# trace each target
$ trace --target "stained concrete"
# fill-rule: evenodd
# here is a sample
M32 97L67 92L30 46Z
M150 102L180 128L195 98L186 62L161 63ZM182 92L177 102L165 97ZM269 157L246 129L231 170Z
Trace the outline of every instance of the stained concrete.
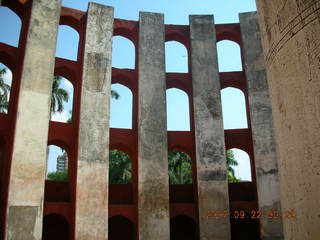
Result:
M276 218L272 219L267 217L270 212L274 211L281 212L280 193L277 158L276 153L273 122L271 104L269 97L265 67L265 63L263 57L260 34L256 12L240 14L240 23L243 46L244 59L250 109L250 113L254 152L256 171L259 209L263 216L260 220L260 227L261 239L267 239L274 238L283 239L283 233L282 218Z
M320 30L320 2L316 0L298 0L294 1L278 0L271 0L267 1L257 0L257 4L264 55L266 62L267 75L275 126L276 143L279 163L281 202L282 206L282 214L291 209L296 213L295 217L283 219L285 239L319 239L320 233L320 207L319 203L320 195L320 163L319 159L320 151L320 137L319 133L320 123L320 46L319 42Z
M138 117L139 119L138 128L139 141L138 156L139 164L138 171L138 186L139 232L139 239L144 240L156 239L166 240L170 238L169 229L169 193L167 140L166 107L166 93L165 70L164 43L164 18L162 14L141 12L140 14L139 33L139 103Z
M22 70L21 83L19 95L18 111L13 146L11 172L9 190L7 224L7 239L25 239L40 240L42 232L42 224L44 188L45 177L48 130L50 115L50 105L54 66L55 50L58 26L60 14L60 0L45 1L39 0L32 1L31 19L26 42L26 50Z
M209 211L225 211L229 212L229 204L227 174L227 170L225 154L224 133L222 117L219 76L218 72L215 29L212 15L205 15L201 16L193 15L190 19L191 49L192 55L192 70L193 96L195 127L196 156L197 160L198 193L199 215L200 239L203 240L222 240L230 239L230 223L228 217L222 217L219 219L204 219Z
M113 29L113 8L93 3L89 4L86 30L84 58L83 80L81 98L80 121L78 155L77 189L76 196L76 240L83 240L92 239L99 240L104 240L108 239L108 190L109 141L109 103L111 88L111 56Z

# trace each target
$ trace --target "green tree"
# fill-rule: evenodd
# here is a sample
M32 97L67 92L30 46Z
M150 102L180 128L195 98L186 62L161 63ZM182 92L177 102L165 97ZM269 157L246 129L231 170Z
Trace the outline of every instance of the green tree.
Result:
M68 181L68 169L66 169L62 171L59 171L48 173L47 179L53 181Z
M169 183L172 184L191 184L192 182L192 167L191 158L186 154L182 152L174 151L168 153L168 165Z
M119 93L114 90L111 90L111 98L117 99L121 97L120 96Z
M8 98L10 91L11 86L4 82L4 76L7 72L6 68L2 68L1 70L0 68L0 113L7 113L8 109Z
M128 155L125 153L118 150L111 150L109 154L109 182L112 184L127 184L131 183L131 161Z
M235 173L233 167L234 166L238 166L238 161L235 159L234 154L232 150L227 150L226 153L227 166L228 176L228 181L231 182L238 182L242 180L240 178L239 180L236 176L235 178Z
M51 104L51 114L58 112L60 113L63 112L64 109L63 102L68 102L69 100L69 92L61 87L61 83L62 77L60 76L54 76L53 81L52 87Z

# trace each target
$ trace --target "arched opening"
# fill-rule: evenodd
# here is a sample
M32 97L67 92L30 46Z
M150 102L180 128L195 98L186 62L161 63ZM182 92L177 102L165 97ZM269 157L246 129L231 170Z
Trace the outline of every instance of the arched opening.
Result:
M131 90L127 87L121 84L112 84L111 88L113 92L116 92L119 96L118 98L111 95L110 117L110 127L113 128L132 129L132 118L133 100L133 96Z
M67 59L75 61L77 60L78 56L79 39L79 35L77 31L71 27L66 25L60 25L58 31L58 35L56 51L56 57Z
M226 88L221 90L221 99L222 105L223 119L224 129L233 129L246 128L248 127L247 123L247 119L246 106L245 97L242 91L238 89L230 87Z
M52 89L51 102L51 121L55 121L59 122L70 123L72 122L73 102L73 95L74 91L72 83L68 80L60 76L54 76L53 81Z
M219 72L221 72L242 71L242 67L241 54L240 46L235 42L227 40L224 40L217 43L218 63L219 68Z
M42 240L58 240L56 239L63 240L69 240L69 224L67 220L62 216L57 214L51 214L43 217L43 225Z
M113 205L120 204L133 204L133 198L132 175L132 162L130 156L124 152L119 150L115 149L110 151L109 156L109 204Z
M192 162L190 156L182 152L177 151L173 151L168 153L168 165L169 183L172 184L191 184L192 182Z
M194 203L194 191L192 183L192 161L189 155L179 151L172 151L168 153L168 163L169 185L169 195L170 203Z
M109 218L108 237L109 240L133 240L134 238L134 226L132 222L126 218L122 216L117 215Z
M170 219L170 240L194 240L198 239L196 232L196 226L195 222L192 218L185 216L180 215L174 217Z
M2 34L0 34L0 42L4 43L11 46L18 47L20 38L21 27L22 23L20 18L11 10L7 7L0 6L0 27Z
M69 181L68 166L69 160L68 155L66 150L62 148L55 145L49 145L47 149L47 164L46 171L45 192L44 196L46 202L70 202Z
M132 181L132 164L129 155L121 151L117 150L111 150L109 156L109 183L112 184L130 184Z
M0 113L2 113L7 114L9 109L10 94L12 83L12 73L9 68L0 62Z
M175 88L171 88L166 91L167 111L167 129L170 131L190 131L190 120L189 103L189 99L187 94L183 91L179 89Z
M52 181L68 181L68 160L69 162L67 151L64 149L55 145L49 145L47 151L47 162L46 179Z
M114 36L112 40L112 67L124 69L135 69L135 47L132 41L131 41L127 38L120 36Z
M185 46L182 44L176 41L169 41L165 43L165 54L166 68L166 72L188 73L188 52Z
M252 181L251 170L251 163L249 155L244 151L236 148L234 148L227 151L227 157L228 169L229 181L233 182L232 179L234 179L236 183L237 182L249 181L250 182Z

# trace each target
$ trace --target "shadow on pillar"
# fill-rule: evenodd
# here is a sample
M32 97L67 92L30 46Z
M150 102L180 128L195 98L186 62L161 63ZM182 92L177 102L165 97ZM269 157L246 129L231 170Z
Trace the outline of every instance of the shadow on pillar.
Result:
M108 240L133 240L134 238L134 226L132 222L126 218L118 215L119 216L114 216L110 218L109 219L109 227Z
M179 215L181 216L176 216L170 219L170 240L197 240L196 227L194 220L186 216L183 216Z
M42 240L69 240L69 224L67 220L64 217L57 214L51 214L43 217L43 227Z

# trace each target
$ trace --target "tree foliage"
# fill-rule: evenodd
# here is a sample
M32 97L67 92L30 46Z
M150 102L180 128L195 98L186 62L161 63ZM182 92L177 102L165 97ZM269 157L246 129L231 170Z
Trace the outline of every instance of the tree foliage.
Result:
M54 113L59 112L59 113L63 112L64 108L64 107L63 103L69 101L69 92L61 87L61 83L62 77L60 76L54 76L53 81L52 87L51 104L51 113Z
M192 182L192 167L191 158L186 154L182 152L174 151L168 153L168 165L169 183L172 184L191 184Z
M238 161L235 159L234 154L232 150L227 150L226 153L227 166L228 176L228 181L231 182L237 182L241 181L241 179L237 178L234 171L233 166L238 166Z
M121 151L117 150L111 150L109 156L109 182L112 184L127 184L131 183L131 175L132 177L131 170L131 161L128 155L125 153Z
M68 169L63 170L65 171L59 171L48 173L47 179L53 181L68 181Z

